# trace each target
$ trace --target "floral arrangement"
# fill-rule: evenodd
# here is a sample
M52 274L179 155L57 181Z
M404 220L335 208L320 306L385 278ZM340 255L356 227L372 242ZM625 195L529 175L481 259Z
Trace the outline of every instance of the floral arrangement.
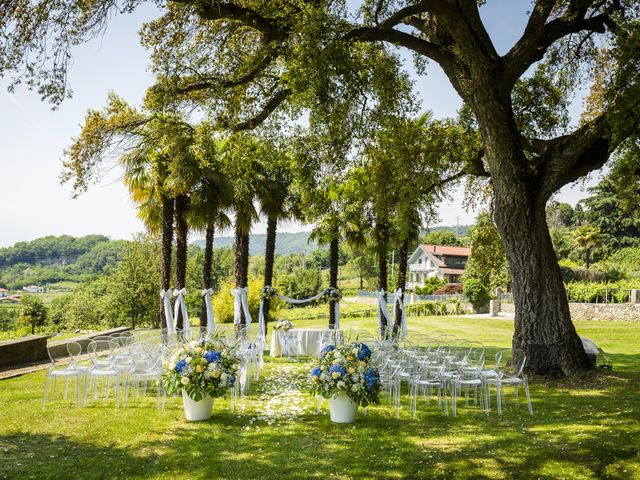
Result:
M274 327L275 330L280 330L287 331L294 327L291 321L282 319L280 319L275 322Z
M330 287L326 289L325 289L321 298L320 299L321 301L326 303L327 302L334 301L339 302L342 297L342 295L339 289L331 287Z
M358 342L351 342L339 346L329 345L323 348L317 365L310 371L311 394L330 398L341 393L345 394L358 404L364 407L370 404L379 404L380 379L378 371L370 365L371 351L366 344Z
M197 401L202 400L208 395L214 398L223 396L229 388L233 387L237 377L238 367L238 359L234 347L229 347L219 339L206 340L202 339L180 345L172 354L169 361L163 364L163 378L169 395L184 389L191 399Z
M277 296L278 295L276 291L273 287L267 285L263 287L261 294L262 299L268 300L273 298Z

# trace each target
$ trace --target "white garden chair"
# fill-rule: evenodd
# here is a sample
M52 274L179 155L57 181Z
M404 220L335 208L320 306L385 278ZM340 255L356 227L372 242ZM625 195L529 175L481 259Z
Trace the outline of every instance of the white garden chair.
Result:
M65 384L63 397L65 401L68 395L69 379L75 379L76 383L76 405L80 406L80 377L82 372L77 365L78 358L82 350L82 346L76 342L67 342L66 349L54 348L47 345L47 352L51 363L47 369L45 375L45 381L43 398L42 403L42 409L45 410L48 399L49 384L51 381L51 389L55 395L56 382L58 378L64 378Z
M496 394L498 415L502 416L502 407L505 397L505 387L512 386L515 388L515 394L517 399L520 386L523 386L524 388L529 414L533 415L532 403L531 402L527 375L523 372L526 365L526 355L524 355L517 370L516 375L510 376L505 375L504 371L499 371L497 376L494 378L487 378L486 381L487 387L492 385L496 387Z

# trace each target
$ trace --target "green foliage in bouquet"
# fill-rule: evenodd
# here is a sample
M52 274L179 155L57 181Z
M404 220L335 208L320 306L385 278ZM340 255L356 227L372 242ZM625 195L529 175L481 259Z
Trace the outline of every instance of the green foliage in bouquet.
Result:
M322 349L318 364L310 371L310 393L315 396L320 395L327 399L340 394L345 394L358 404L364 407L370 404L379 404L380 377L378 371L370 365L371 352L366 344L358 342L352 342L337 346L329 345Z

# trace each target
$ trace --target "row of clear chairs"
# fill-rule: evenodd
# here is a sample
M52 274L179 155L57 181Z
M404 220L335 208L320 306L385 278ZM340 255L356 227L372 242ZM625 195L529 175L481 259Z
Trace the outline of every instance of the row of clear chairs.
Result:
M429 404L435 393L437 407L447 414L457 415L458 400L463 394L467 405L470 399L488 414L491 406L490 387L496 388L497 414L502 415L502 406L505 401L505 387L515 387L516 397L520 387L524 388L529 413L533 414L527 377L524 373L526 357L521 358L515 373L510 376L502 366L504 351L496 352L493 365L488 369L485 364L485 350L482 344L456 338L455 336L445 334L430 337L403 339L392 345L382 342L375 346L374 359L380 370L382 388L387 400L394 408L396 416L400 415L402 386L406 383L409 393L411 415L416 416L419 398L425 398Z
M170 333L165 330L154 330L118 333L113 335L96 337L86 346L86 355L83 355L83 346L77 342L67 342L65 347L47 347L51 363L46 372L42 406L44 410L50 396L54 395L58 381L65 380L63 399L67 399L70 386L75 383L76 405L85 407L90 398L95 400L111 398L112 391L116 407L125 406L134 398L146 396L148 391L155 391L158 408L164 408L166 395L162 383L162 366L179 344L208 338L212 333L196 327L187 332L179 331ZM263 363L264 341L260 338L251 338L250 332L243 330L220 329L215 335L231 347L235 347L239 363L239 377L231 393L231 406L233 410L237 397L246 394L252 379L259 378Z

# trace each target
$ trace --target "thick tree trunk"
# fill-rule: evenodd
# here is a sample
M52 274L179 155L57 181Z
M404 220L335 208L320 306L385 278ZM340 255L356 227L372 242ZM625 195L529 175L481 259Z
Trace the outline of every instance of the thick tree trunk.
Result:
M203 290L211 289L211 279L212 257L213 251L214 229L213 225L209 225L206 229L205 234L205 242L202 283L203 285ZM203 296L202 301L200 315L200 327L207 327L207 312L206 303Z
M585 252L585 266L586 270L589 270L590 268L590 257L591 249L589 248L587 248Z
M186 217L188 206L188 197L181 195L176 197L175 204L176 234L176 289L183 289L186 285L187 244L188 232L188 227ZM182 330L190 327L184 324L184 320L182 316L182 312L178 310L176 321L176 327Z
M173 233L174 199L162 195L162 258L161 273L162 289L167 290L170 288L171 280L171 268ZM163 302L162 298L160 302L161 320L161 328L167 328Z
M338 288L338 273L339 251L339 243L337 237L330 241L330 273L329 286L333 288ZM334 329L336 324L335 305L335 301L330 301L329 304L330 308L329 325L329 329Z
M276 237L277 229L277 218L270 216L267 220L266 245L265 256L264 286L273 286L273 270L275 258ZM270 299L266 298L263 303L263 313L265 321L265 333L270 318L269 314L270 308Z
M397 289L401 289L402 293L401 298L403 301L405 296L407 267L408 261L409 239L405 238L400 246L399 255ZM395 314L395 322L393 327L394 335L397 334L401 326L401 318L402 312L398 304L396 305Z
M249 234L243 232L236 221L235 234L235 262L234 271L236 288L243 288L247 286L248 280L249 245ZM240 311L240 324L237 329L243 328L246 324L246 318L242 309Z
M525 155L522 149L522 140L513 112L510 92L494 79L499 78L500 72L490 71L478 71L479 78L486 75L487 81L476 81L468 94L483 138L484 152L494 191L494 216L503 241L511 275L515 307L513 346L513 360L516 365L526 356L526 370L542 374L564 373L568 375L591 367L579 337L571 320L566 293L548 229L545 209L548 198L556 191L554 172L545 170L545 164L537 165Z

